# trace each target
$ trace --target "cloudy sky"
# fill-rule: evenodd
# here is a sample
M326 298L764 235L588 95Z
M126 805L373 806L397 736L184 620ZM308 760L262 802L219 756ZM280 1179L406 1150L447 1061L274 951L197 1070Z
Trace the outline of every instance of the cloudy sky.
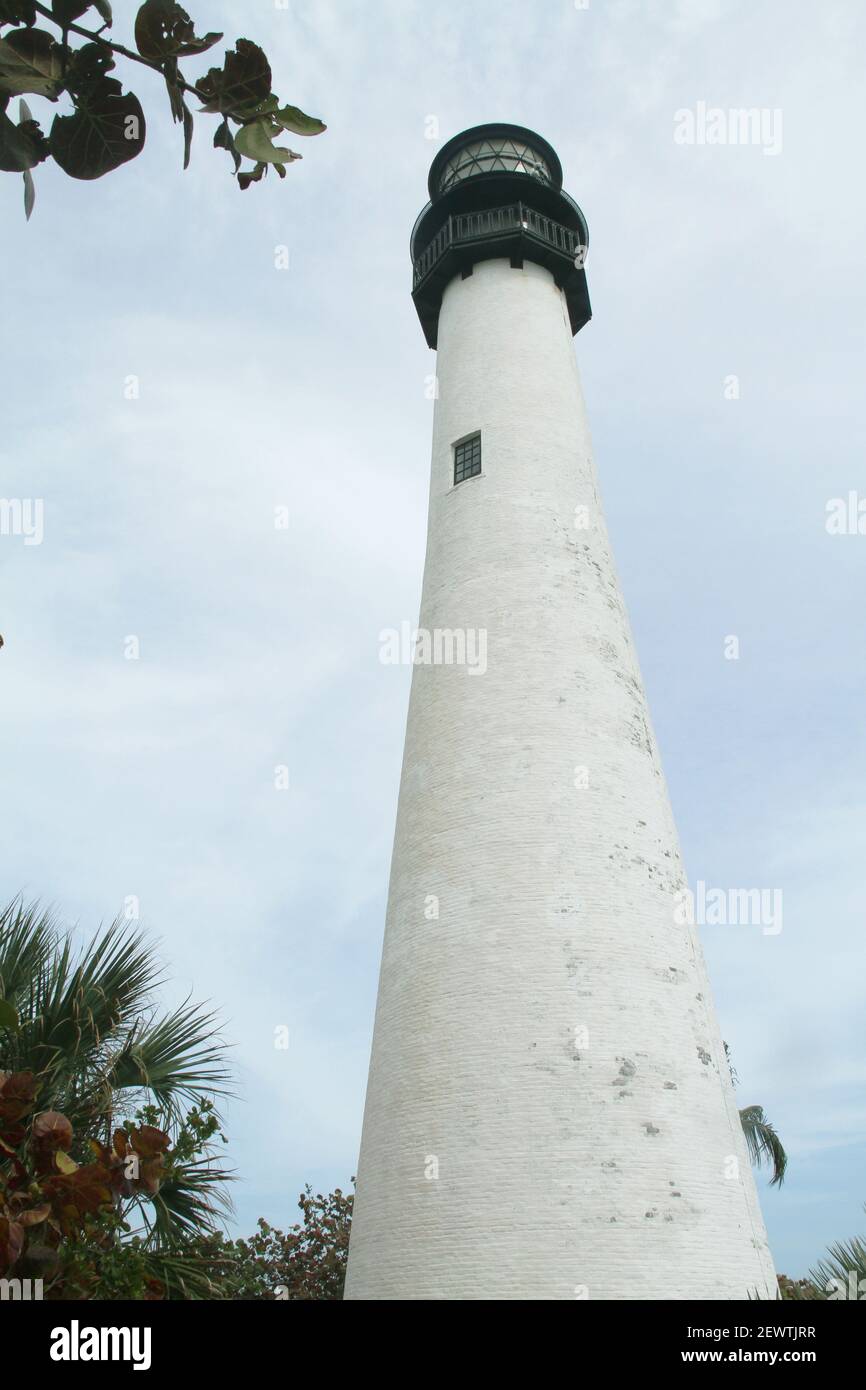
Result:
M194 1L199 25L258 40L271 58L276 93L329 123L287 175L240 194L202 116L187 173L160 82L137 68L132 80L149 116L148 145L137 161L90 185L41 166L34 218L24 224L19 178L3 175L4 418L0 495L45 500L42 545L2 535L2 892L42 896L85 935L135 897L172 970L167 1003L190 991L222 1009L242 1095L228 1110L239 1231L294 1221L300 1186L348 1186L358 1147L410 671L379 664L379 630L416 620L424 549L431 412L424 382L434 365L412 308L407 244L435 149L456 131L486 120L510 120L536 129L552 142L592 230L588 272L594 318L576 339L607 514L692 881L784 891L784 930L706 927L703 934L721 1022L740 1076L740 1104L763 1103L791 1152L790 1180L761 1196L778 1268L802 1273L827 1243L864 1227L866 1135L864 1005L864 536L827 533L827 501L866 491L864 460L862 72L866 14L848 0L591 0L586 9L570 0L296 0ZM676 143L676 113L699 106L777 112L773 146ZM115 34L128 40L134 7L120 2ZM288 1051L273 1047L279 1024L291 1030ZM740 659L725 659L727 636L739 637ZM276 790L274 767L286 766L289 789Z

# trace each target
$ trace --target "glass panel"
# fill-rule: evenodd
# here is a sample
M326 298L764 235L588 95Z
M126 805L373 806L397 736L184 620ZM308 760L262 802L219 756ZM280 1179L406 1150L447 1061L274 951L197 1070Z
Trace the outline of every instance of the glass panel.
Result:
M483 173L495 171L521 173L548 183L551 179L549 168L539 154L529 146L510 139L484 140L466 146L454 154L443 169L440 184L440 191L444 191L457 181Z
M459 483L470 477L479 475L481 471L481 443L480 434L455 446L454 483Z

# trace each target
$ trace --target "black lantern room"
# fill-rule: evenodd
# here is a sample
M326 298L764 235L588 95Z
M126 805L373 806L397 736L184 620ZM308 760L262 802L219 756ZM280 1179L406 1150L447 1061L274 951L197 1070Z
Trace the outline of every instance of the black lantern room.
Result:
M413 298L428 344L436 348L439 309L445 287L457 273L470 274L474 264L487 258L509 258L512 266L520 268L527 259L548 267L566 297L572 331L575 335L591 316L584 264L588 243L588 226L578 205L562 189L562 166L553 148L537 134L517 125L494 123L468 129L447 142L432 162L428 183L430 200L417 219L409 245L413 264Z

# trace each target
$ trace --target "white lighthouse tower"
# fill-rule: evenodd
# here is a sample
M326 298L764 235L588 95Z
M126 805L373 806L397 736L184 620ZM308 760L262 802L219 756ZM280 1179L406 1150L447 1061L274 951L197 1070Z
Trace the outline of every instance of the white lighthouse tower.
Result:
M634 646L603 519L572 338L590 317L583 261L589 233L582 212L562 189L560 161L547 141L518 126L495 124L468 130L445 145L430 170L430 199L413 232L414 302L437 363L428 538L346 1290L349 1299L720 1299L774 1296L775 1277L696 931L676 909L685 875Z

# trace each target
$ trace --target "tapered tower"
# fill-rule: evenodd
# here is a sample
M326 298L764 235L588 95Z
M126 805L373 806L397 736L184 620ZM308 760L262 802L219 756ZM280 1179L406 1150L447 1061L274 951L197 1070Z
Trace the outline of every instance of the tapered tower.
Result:
M428 537L346 1292L351 1299L716 1299L773 1296L775 1278L697 935L676 907L686 879L629 625L602 514L572 338L590 317L584 266L588 225L562 186L560 160L547 142L520 126L486 125L463 133L443 147L430 168L430 200L412 232L413 297L428 344L438 350Z

